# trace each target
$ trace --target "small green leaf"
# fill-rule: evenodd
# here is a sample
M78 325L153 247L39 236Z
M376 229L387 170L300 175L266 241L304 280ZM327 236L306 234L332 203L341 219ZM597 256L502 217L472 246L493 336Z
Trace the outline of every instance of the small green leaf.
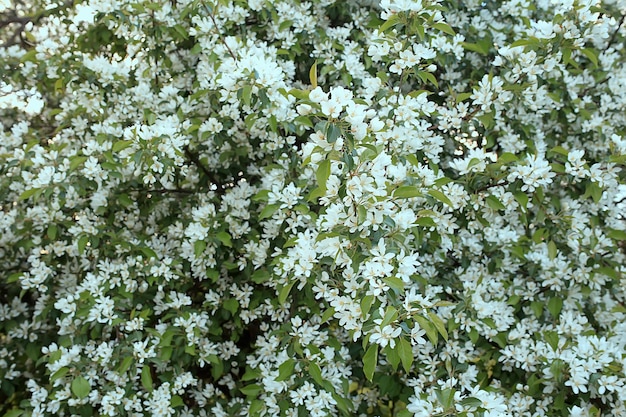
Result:
M286 301L293 286L295 285L296 281L292 281L282 288L280 292L278 297L278 301L280 305L283 305Z
M464 398L461 402L461 405L465 407L477 408L482 406L484 404L483 403L480 399L472 397L466 397L468 398Z
M442 192L438 190L432 189L431 188L428 192L429 195L433 196L433 197L451 207L453 206L453 205L450 199Z
M393 197L398 198L408 198L421 197L422 193L420 192L416 186L401 186L393 191Z
M85 251L85 249L89 241L89 236L85 235L82 235L78 240L77 245L79 254L83 254Z
M51 383L60 378L62 378L69 372L69 368L65 367L61 367L63 368L58 369L55 373L50 376L50 383Z
M392 306L388 306L385 312L385 316L384 316L380 325L381 328L385 326L390 324L396 320L398 316L398 312L397 309Z
M178 395L173 395L175 396L172 396L170 404L173 408L179 407L184 405L184 402L182 398Z
M258 384L251 384L244 387L240 388L240 391L245 395L251 397L255 397L264 389Z
M548 303L548 310L550 313L554 318L558 318L562 308L563 304L563 299L560 297L556 296L551 298L550 299Z
M506 208L496 196L490 195L485 200L488 206L492 209L497 211L501 210L505 210Z
M398 23L399 23L399 18L398 14L394 14L390 16L388 20L379 27L379 32L382 33L386 31L394 26Z
M448 340L448 334L446 329L445 324L442 319L433 312L429 310L428 315L437 330L446 341Z
M327 322L329 320L334 316L335 310L334 308L330 307L324 312L322 316L321 321L322 324Z
M341 135L341 130L336 124L332 123L328 123L326 133L325 133L327 141L330 143L334 143Z
M598 66L598 58L596 54L596 51L591 48L583 48L581 51L593 64L596 69Z
M232 242L230 234L224 231L217 233L216 237L223 245L227 247L232 248Z
M86 161L89 158L85 156L75 156L70 158L70 166L68 170L73 171Z
M395 348L402 362L403 367L407 373L410 372L411 367L414 360L413 352L412 347L409 341L402 337L402 338L397 339L396 348Z
M279 208L279 204L269 204L265 206L265 207L261 212L258 218L260 220L272 217L272 216Z
M372 381L375 370L377 365L378 349L378 344L372 344L367 350L363 357L363 371L366 377L370 381Z
M547 245L548 249L548 255L551 260L556 258L558 253L558 251L555 243L553 242L555 241L550 240Z
M224 301L222 305L224 309L230 312L230 313L234 315L238 309L239 307L239 302L234 298L229 298Z
M326 191L326 184L331 172L331 161L328 159L324 159L326 160L321 161L316 172L316 179L319 187Z
M112 152L118 152L122 150L127 148L133 144L133 140L119 140L121 141L116 141L112 146Z
M622 241L626 240L626 231L614 229L609 229L606 236L614 240Z
M455 36L456 34L454 30L447 24L443 23L435 23L433 26L433 28L437 29L452 36Z
M29 198L42 189L36 188L32 188L34 189L29 189L24 191L19 197L19 200L25 200Z
M422 316L416 315L418 316L413 316L423 330L425 331L428 338L433 345L437 345L438 339L438 334L437 330L431 321Z
M54 240L55 239L57 234L58 228L56 224L50 224L48 227L47 232L47 236L50 240Z
M248 416L251 417L255 417L260 416L260 412L264 407L265 402L261 400L255 399L250 402L250 405L248 411Z
M143 387L146 391L151 392L153 391L153 381L151 373L151 370L149 365L144 365L142 369L141 376L141 382Z
M262 374L260 369L253 369L248 366L246 367L246 371L244 374L241 378L242 381L247 381L255 379L261 376L261 374Z
M13 409L11 410L6 412L3 416L4 417L17 417L21 416L24 412L24 410L17 409Z
M294 369L296 364L296 360L292 358L288 359L279 366L279 373L278 377L275 378L275 381L284 381L290 378L293 374Z
M126 356L120 365L117 370L117 373L122 374L124 374L130 367L133 361L133 357L131 356Z
M257 270L252 274L251 279L254 283L260 284L268 281L270 277L270 273L265 269L261 269Z
M310 83L313 88L315 88L318 86L317 81L317 62L315 62L311 67L309 73Z
M91 389L89 382L82 376L78 376L72 381L71 386L71 390L74 395L80 399L87 397Z
M318 364L314 362L310 362L308 368L309 373L316 383L323 386L325 381L324 380L322 376L321 369Z

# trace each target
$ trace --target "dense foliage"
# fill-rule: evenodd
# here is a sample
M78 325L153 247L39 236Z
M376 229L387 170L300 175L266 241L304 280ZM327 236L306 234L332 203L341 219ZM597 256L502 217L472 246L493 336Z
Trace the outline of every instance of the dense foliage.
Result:
M278 0L0 0L0 416L368 416L626 416L626 177L626 33L624 0L457 1L453 0L310 1Z

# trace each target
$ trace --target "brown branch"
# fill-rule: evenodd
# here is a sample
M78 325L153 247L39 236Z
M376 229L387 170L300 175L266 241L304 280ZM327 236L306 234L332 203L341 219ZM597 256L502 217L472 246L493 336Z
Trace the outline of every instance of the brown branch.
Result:
M184 151L185 155L189 161L193 163L196 167L202 171L204 175L208 178L211 183L217 187L217 194L223 194L224 188L220 182L218 182L214 175L203 165L198 156L199 155L192 153L188 146L184 146Z
M237 57L227 44L225 40L220 32L215 19L213 10L209 8L205 3L204 5L205 9L206 9L217 32L218 36L220 40L234 60L237 61Z

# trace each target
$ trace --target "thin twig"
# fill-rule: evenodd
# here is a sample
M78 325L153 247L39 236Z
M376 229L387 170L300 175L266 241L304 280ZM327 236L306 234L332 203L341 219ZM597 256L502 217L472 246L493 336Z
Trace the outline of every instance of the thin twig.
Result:
M191 162L204 173L204 174L211 182L213 184L217 187L217 193L221 195L224 191L224 188L217 180L211 172L203 165L199 159L198 155L194 154L189 148L189 147L185 145L184 152L189 161Z
M217 25L212 9L209 9L209 8L205 3L204 6L208 13L210 17L217 32L218 36L220 40L226 48L229 53L234 60L237 61L237 57L236 56L226 42L221 33Z

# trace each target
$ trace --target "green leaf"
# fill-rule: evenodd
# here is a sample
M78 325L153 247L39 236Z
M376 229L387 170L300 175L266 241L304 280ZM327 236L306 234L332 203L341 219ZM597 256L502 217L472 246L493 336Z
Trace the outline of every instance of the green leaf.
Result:
M36 188L32 188L34 189L29 189L24 191L19 197L19 200L25 200L29 198L42 189Z
M374 372L376 368L378 355L378 344L372 344L367 350L363 357L363 371L367 379L371 382L373 378Z
M381 25L378 30L382 33L386 31L394 26L398 23L399 23L399 18L398 14L392 14L386 22Z
M194 243L194 254L196 258L198 258L202 255L205 250L207 245L205 241L201 240L199 240Z
M69 372L69 368L65 367L61 367L63 368L58 369L55 373L50 376L50 383L51 383L60 378L62 378Z
M248 84L246 85L245 85L239 90L240 96L243 102L246 106L250 106L251 102L252 86Z
M559 343L559 338L560 340L558 333L554 331L547 331L545 332L544 333L544 338L546 341L554 351L557 351Z
M428 338L433 345L437 345L438 339L438 332L433 323L424 317L417 315L418 316L413 316L423 330L425 331Z
M328 123L326 133L325 133L327 141L330 143L334 143L341 135L341 130L336 124L332 123Z
M173 395L175 396L172 396L170 404L173 408L179 407L184 405L184 402L182 398L178 395Z
M397 309L392 306L388 306L385 312L385 316L384 316L380 325L381 328L385 326L390 324L397 319L398 315L398 313Z
M263 409L265 405L264 401L256 399L255 399L250 402L250 405L248 411L248 416L251 417L256 417L260 416L261 412Z
M391 365L394 372L397 371L399 365L401 361L400 357L396 349L397 345L393 348L389 345L388 345L384 348L383 352L385 353L387 361Z
M292 358L288 359L279 366L279 373L278 377L275 378L275 381L284 381L290 378L293 374L294 368L295 368L296 360Z
M13 409L11 410L6 412L3 416L4 417L17 417L21 416L24 412L24 410L17 409Z
M130 367L133 361L133 356L126 356L120 365L117 370L117 373L122 374L124 374Z
M403 367L407 373L410 372L411 367L414 360L413 352L412 347L409 341L402 337L402 338L397 339L396 347L395 348L402 362Z
M319 163L318 168L316 172L316 179L319 187L326 191L326 184L331 172L331 163L330 159L326 159Z
M435 23L432 27L439 30L452 36L455 36L456 34L454 30L447 24L443 23Z
M72 381L71 386L71 390L74 395L80 399L87 397L91 389L89 382L82 376L78 376Z
M593 64L596 69L598 66L598 58L596 54L596 51L591 48L583 48L581 51Z
M533 301L532 303L531 301L531 308L536 317L539 318L543 315L543 310L544 304L541 302L537 301Z
M141 382L143 387L146 391L151 392L153 391L153 381L151 373L151 370L149 365L144 365L142 369L141 376Z
M361 300L360 305L361 307L362 317L365 318L369 312L376 298L372 295L365 295Z
M554 318L558 318L562 308L563 304L563 300L561 297L555 296L550 299L548 303L548 310L550 313Z
M140 250L147 258L153 258L158 259L158 256L154 250L148 247L141 247Z
M548 249L548 255L550 259L555 259L558 253L558 251L555 243L553 242L555 241L550 240L547 245Z
M614 240L622 241L626 240L626 231L614 229L609 229L606 236Z
M279 204L269 204L265 206L265 207L261 212L258 218L260 220L272 217L272 216L279 208Z
M116 141L112 146L112 152L118 152L122 150L127 148L133 144L133 140L119 140L121 141Z
M483 403L480 399L472 397L467 397L462 400L461 403L462 406L467 407L477 408L482 406L484 404Z
M224 231L217 233L216 237L223 245L227 247L232 248L232 242L230 234Z
M451 207L453 206L453 205L450 199L442 192L438 190L432 189L431 188L428 192L429 195L433 196L433 197Z
M321 321L322 324L327 322L329 320L334 316L335 310L333 307L329 307L331 308L326 309L322 316Z
M433 312L429 310L428 315L437 330L446 341L448 340L448 334L446 329L445 324L442 319Z
M57 234L58 228L56 224L50 224L47 229L47 236L50 240L54 240L55 239Z
M315 88L318 86L317 81L317 62L315 62L311 67L309 73L310 83L313 88Z
M500 210L505 210L506 208L498 198L492 195L489 195L485 200L487 204L491 209L499 211Z
M420 197L423 195L421 194L416 186L401 186L393 191L393 197L398 198L407 198Z
M222 305L224 309L230 312L230 313L234 315L238 309L239 307L239 302L234 298L229 298L224 301Z
M528 195L522 192L515 192L514 195L515 199L522 208L522 209L526 210L527 208L528 202L529 200Z
M283 305L286 301L293 286L295 285L296 281L294 280L289 283L281 289L278 297L278 301L280 305Z
M85 249L89 241L89 236L85 235L82 235L78 240L77 245L79 254L83 254L85 251Z
M240 388L240 391L245 395L251 397L255 397L264 389L258 384L251 384L244 387Z
M318 364L314 362L310 362L308 368L309 373L316 383L323 386L325 381L324 380L322 376L321 369Z
M86 161L89 158L85 156L75 156L70 158L70 166L68 170L73 171Z
M270 273L265 269L261 269L257 270L252 274L251 279L254 283L260 284L268 281L270 277Z
M253 369L248 366L247 366L244 374L241 378L242 381L247 381L255 379L261 376L261 374L262 374L260 369Z

